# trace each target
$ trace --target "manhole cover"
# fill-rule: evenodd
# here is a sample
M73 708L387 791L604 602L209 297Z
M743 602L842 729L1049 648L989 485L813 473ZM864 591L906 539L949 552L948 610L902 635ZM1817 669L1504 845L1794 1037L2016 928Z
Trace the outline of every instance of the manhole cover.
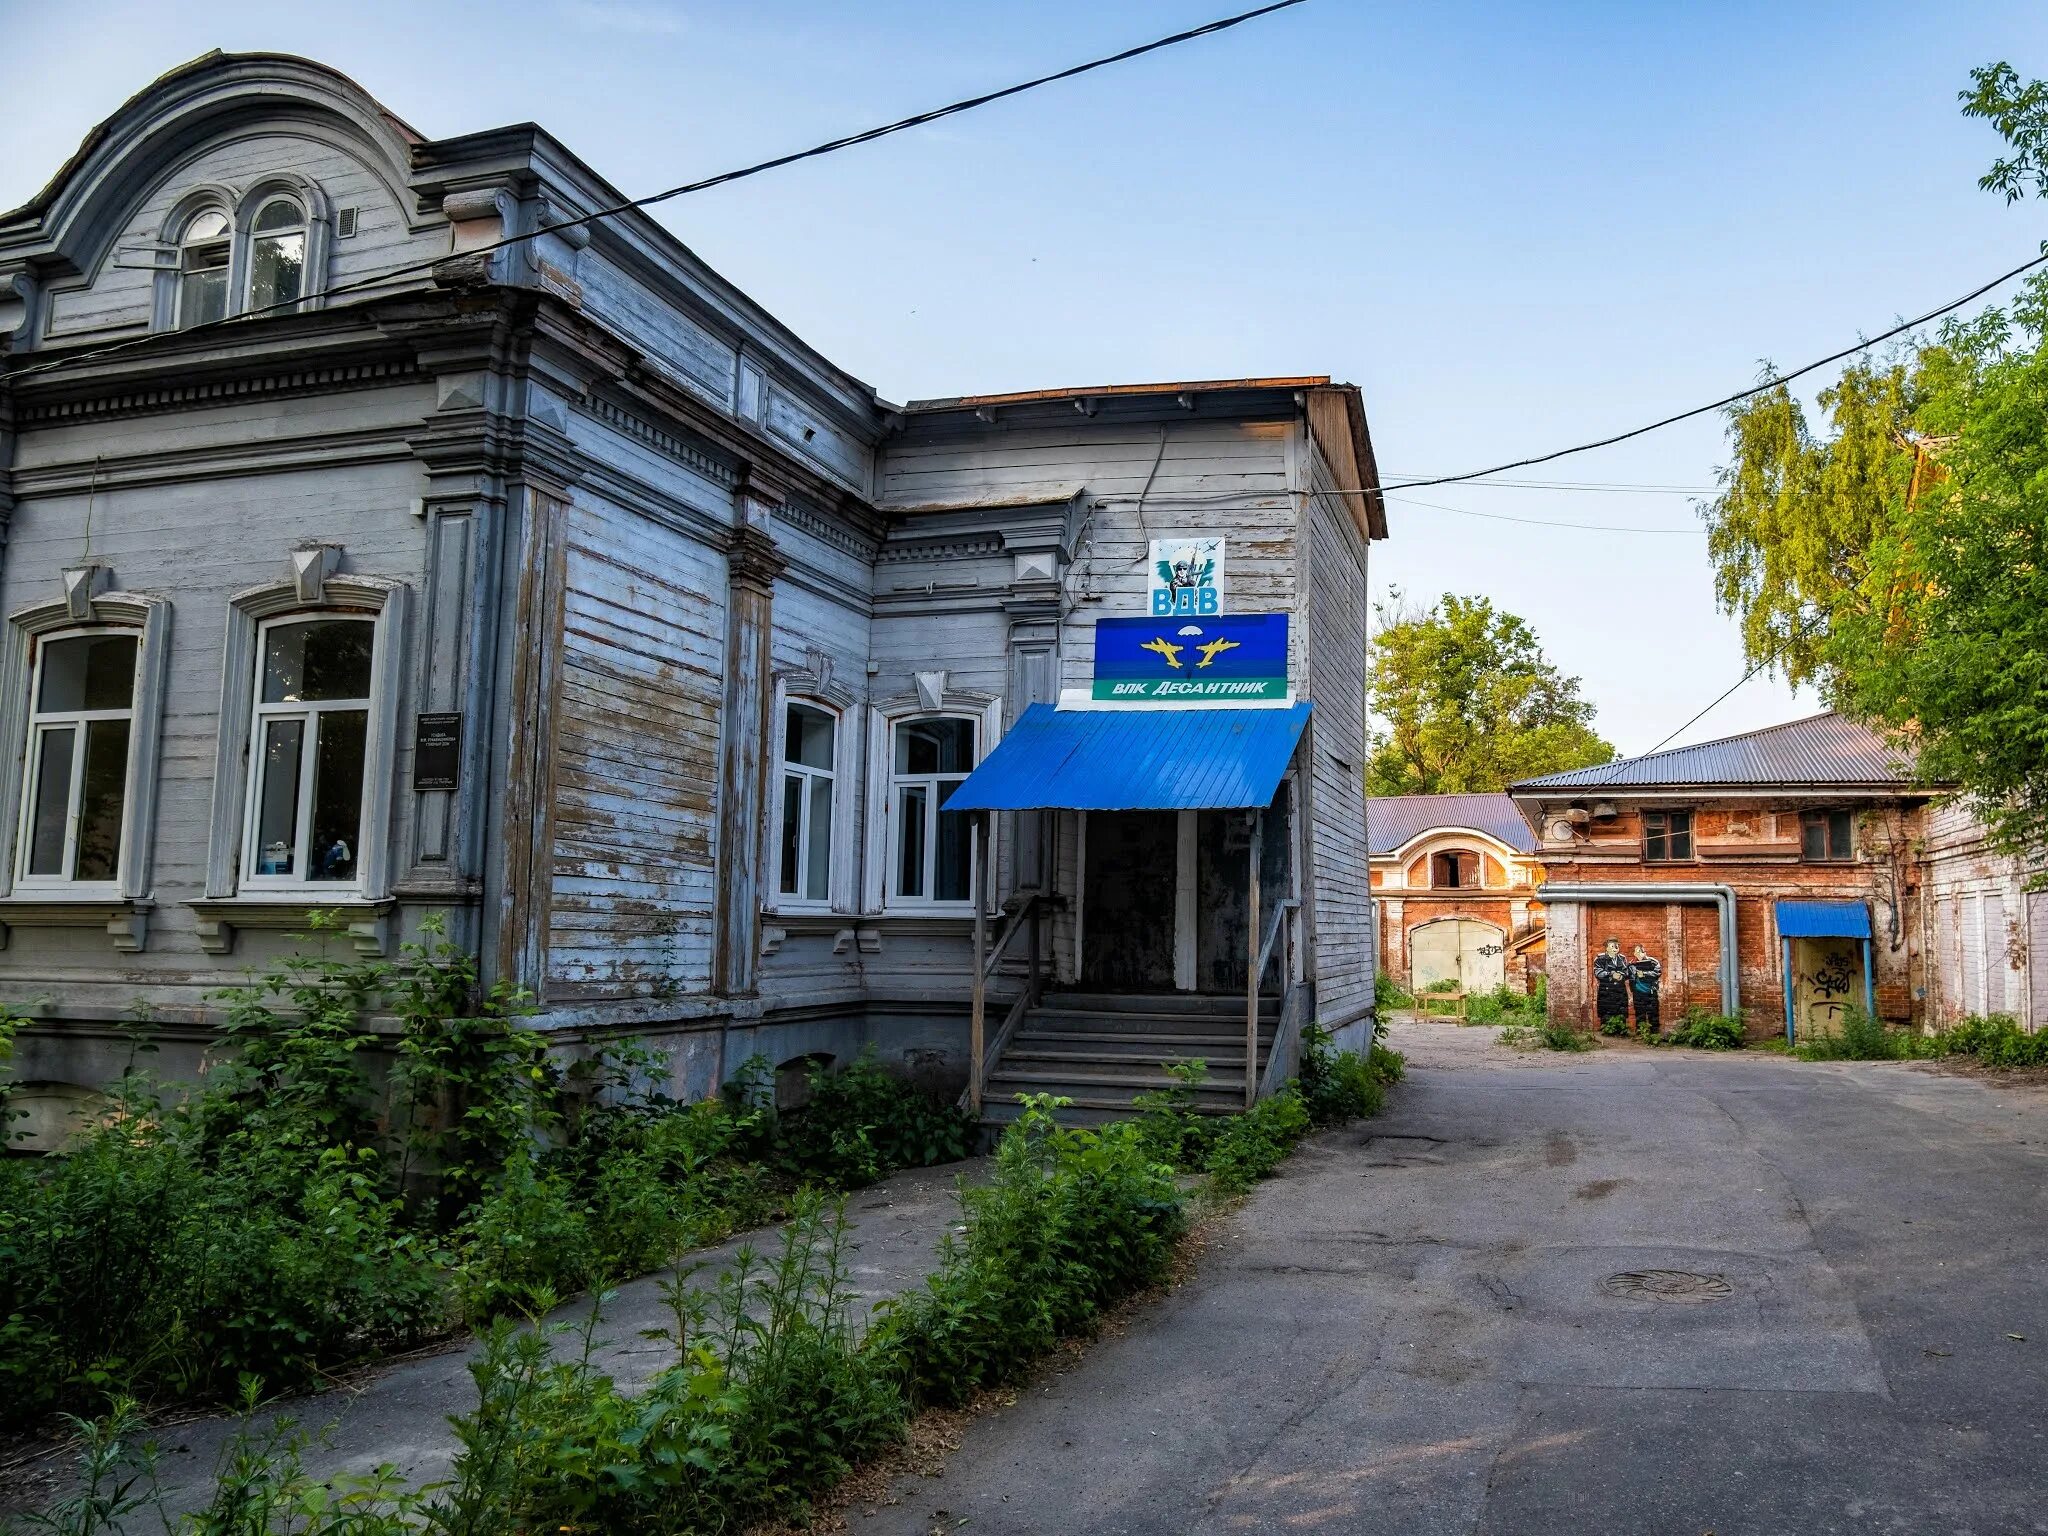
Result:
M1665 1269L1619 1272L1609 1276L1601 1283L1604 1291L1618 1297L1690 1304L1699 1304L1723 1300L1733 1294L1733 1287L1724 1276Z

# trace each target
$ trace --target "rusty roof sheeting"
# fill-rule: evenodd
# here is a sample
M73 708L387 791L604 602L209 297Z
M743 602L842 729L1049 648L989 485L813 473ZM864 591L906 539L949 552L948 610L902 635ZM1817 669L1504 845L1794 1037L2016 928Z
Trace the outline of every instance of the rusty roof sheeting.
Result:
M1423 833L1439 828L1477 831L1523 854L1534 854L1535 844L1531 829L1506 792L1372 797L1366 806L1370 853L1376 856L1392 854Z
M1915 784L1911 763L1874 731L1842 714L1828 713L1726 738L1525 780L1510 787L1516 796L1564 791L1704 786L1909 788Z

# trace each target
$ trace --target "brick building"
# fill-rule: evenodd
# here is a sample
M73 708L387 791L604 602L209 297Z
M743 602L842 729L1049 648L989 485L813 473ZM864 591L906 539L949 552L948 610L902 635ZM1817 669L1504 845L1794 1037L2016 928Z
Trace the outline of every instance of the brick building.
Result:
M1383 967L1402 986L1417 989L1452 978L1471 991L1488 991L1503 985L1524 993L1544 965L1541 908L1532 898L1542 874L1531 829L1507 793L1374 798L1370 805L1370 873Z
M1940 1022L1970 1013L2007 1011L2034 1027L2048 1021L2048 967L2029 958L2048 937L2048 896L2027 893L2019 869L1985 849L1968 815L1913 781L1910 765L1868 728L1831 713L1730 738L1524 781L1511 788L1542 867L1552 1016L1588 1026L1610 1016L1677 1018L1691 1007L1746 1014L1752 1035L1829 1030L1849 1007L1871 1006L1890 1021Z

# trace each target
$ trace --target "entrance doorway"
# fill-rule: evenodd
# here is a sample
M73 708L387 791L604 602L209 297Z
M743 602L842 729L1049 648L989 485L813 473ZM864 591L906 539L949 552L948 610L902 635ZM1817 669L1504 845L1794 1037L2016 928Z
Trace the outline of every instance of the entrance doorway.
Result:
M1081 985L1106 991L1243 993L1249 960L1249 866L1253 817L1241 809L1173 812L1090 812L1085 825ZM1284 782L1264 816L1260 842L1261 928L1270 923L1279 902L1293 894L1289 786Z
M1410 935L1411 988L1418 993L1433 984L1447 980L1456 981L1466 993L1491 992L1504 984L1505 945L1499 928L1474 919L1441 919L1418 926Z

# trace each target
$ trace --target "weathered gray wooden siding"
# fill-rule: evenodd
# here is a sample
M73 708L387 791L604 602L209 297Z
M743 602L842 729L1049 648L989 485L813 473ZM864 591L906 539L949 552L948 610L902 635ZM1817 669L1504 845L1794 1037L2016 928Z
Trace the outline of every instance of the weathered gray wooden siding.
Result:
M773 911L764 920L764 950L759 981L764 1004L778 1010L840 1007L857 1012L863 1001L863 954L859 944L861 861L865 825L868 677L865 669L870 651L872 566L866 542L813 511L791 509L775 523L774 536L790 567L775 586L772 666L785 683L784 697L820 699L839 714L831 912ZM780 785L771 777L765 799L761 884L769 906L778 906ZM768 765L771 773L781 757L783 721L768 721Z
M297 172L318 184L335 210L357 209L357 234L331 242L328 281L331 286L444 252L449 238L444 221L408 222L397 190L360 155L324 139L282 130L239 134L173 166L139 204L99 268L82 286L56 288L51 295L45 334L67 342L105 333L149 329L152 311L153 265L147 253L164 233L166 219L187 192L212 183L239 192L281 171Z
M1916 939L1924 974L1924 1020L1943 1026L1971 1014L2007 1012L2034 1028L2048 1027L2048 895L2027 892L2025 874L2018 862L1991 846L1986 828L1962 803L1934 804L1921 813L1919 911Z
M568 514L555 756L554 849L546 995L549 1000L656 997L709 986L725 578L722 556L685 534L580 492Z
M1227 534L1227 602L1237 612L1292 612L1296 602L1296 513L1289 492L1298 426L1289 421L1249 422L1188 416L1165 420L1076 418L1072 425L1021 423L977 430L912 428L888 446L880 471L884 504L903 505L1040 497L1055 501L1083 488L1091 499L1084 544L1064 584L1069 605L1060 637L1062 687L1086 687L1092 673L1096 618L1144 614L1149 540L1183 534ZM1298 670L1302 640L1297 633L1291 641Z
M199 1006L202 993L290 946L283 936L245 930L231 956L201 952L192 915L183 903L204 895L228 599L238 591L288 579L290 550L311 536L341 543L344 573L393 578L417 588L425 565L425 529L410 512L423 480L402 439L432 405L429 387L410 381L397 387L140 416L23 432L17 454L23 498L16 510L0 575L0 613L60 596L60 571L84 556L89 502L92 556L110 565L118 589L166 597L170 604L170 644L153 848L154 908L143 953L115 955L101 932L16 927L0 959L0 995L16 1002L63 984L58 1016L116 1017L138 998L170 1013ZM398 731L392 847L407 847L410 731ZM411 668L400 668L400 716L410 710ZM320 444L338 436L351 444L328 459Z
M1326 1027L1335 1028L1361 1017L1373 1001L1374 963L1364 784L1367 584L1367 547L1347 509L1334 495L1308 497L1302 581L1308 651L1308 690L1314 698L1309 769L1312 900L1318 1014ZM1319 492L1337 488L1323 456L1310 448L1310 485Z

